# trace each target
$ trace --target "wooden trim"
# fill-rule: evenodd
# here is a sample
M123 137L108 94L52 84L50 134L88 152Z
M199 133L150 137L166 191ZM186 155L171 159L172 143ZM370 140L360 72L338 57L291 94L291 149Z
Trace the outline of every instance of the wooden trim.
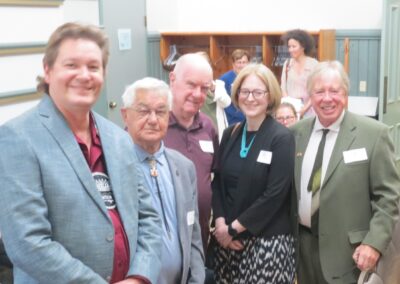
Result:
M44 53L46 45L46 43L22 43L20 44L14 44L0 45L0 57L3 56L11 56L18 55L31 54Z
M0 0L0 6L24 6L28 7L31 6L50 7L57 7L61 5L64 1L65 0Z
M320 35L319 33L318 48L318 57L319 61L330 60L334 60L336 57L336 45L335 30L321 30Z
M34 89L31 89L27 90L23 90L7 93L0 93L0 106L9 105L17 103L25 102L27 101L39 99L43 96L43 94L38 92Z

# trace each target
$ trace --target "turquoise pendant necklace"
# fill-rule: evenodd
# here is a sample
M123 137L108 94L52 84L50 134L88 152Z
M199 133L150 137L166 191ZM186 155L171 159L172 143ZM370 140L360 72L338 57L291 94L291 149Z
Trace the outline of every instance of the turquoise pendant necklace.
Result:
M251 147L254 141L256 134L253 136L248 146L246 146L247 134L247 123L246 123L243 130L242 135L241 144L240 157L242 158L246 158L249 150Z

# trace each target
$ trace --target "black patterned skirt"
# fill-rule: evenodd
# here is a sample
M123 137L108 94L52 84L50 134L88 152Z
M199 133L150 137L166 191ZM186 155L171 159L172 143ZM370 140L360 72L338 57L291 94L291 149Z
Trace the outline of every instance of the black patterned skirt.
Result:
M243 251L236 251L229 249L225 249L218 245L215 248L215 267L214 271L216 283L233 284L260 284L264 283L275 284L293 284L295 276L295 247L293 235L279 235L268 238L266 237L252 237L241 240L244 246Z

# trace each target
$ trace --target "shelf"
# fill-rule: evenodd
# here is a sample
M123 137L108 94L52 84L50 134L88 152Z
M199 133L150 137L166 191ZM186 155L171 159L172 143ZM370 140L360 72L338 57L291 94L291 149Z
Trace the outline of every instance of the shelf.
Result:
M272 70L279 80L282 67L278 66L272 66L273 60L276 56L275 51L275 46L282 45L281 41L281 37L285 32L185 32L162 32L160 43L160 58L162 62L168 57L170 48L174 44L177 48L179 54L183 54L191 52L204 51L208 53L211 60L215 78L219 77L224 73L231 69L231 62L230 57L233 50L239 48L245 49L249 51L252 57L256 55L256 50L261 50L262 58L262 62ZM319 31L311 31L310 34L314 36L316 44L316 56L319 61L335 59L335 30L321 30Z

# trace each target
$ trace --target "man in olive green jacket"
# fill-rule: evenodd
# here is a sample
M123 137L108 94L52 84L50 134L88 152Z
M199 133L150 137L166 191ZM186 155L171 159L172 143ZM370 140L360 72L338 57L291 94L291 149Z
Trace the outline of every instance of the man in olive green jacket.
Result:
M295 182L299 200L299 257L298 276L299 284L346 283L356 283L360 271L374 269L381 255L385 253L391 240L392 230L398 216L398 202L400 186L400 178L395 162L394 147L389 135L388 127L372 119L360 116L346 111L349 83L347 75L339 62L323 62L318 64L309 78L307 88L317 117L303 120L292 127L296 142ZM309 182L311 178L315 182L314 165L321 140L326 140L322 149L322 163L318 185L319 190L314 193L309 191Z

